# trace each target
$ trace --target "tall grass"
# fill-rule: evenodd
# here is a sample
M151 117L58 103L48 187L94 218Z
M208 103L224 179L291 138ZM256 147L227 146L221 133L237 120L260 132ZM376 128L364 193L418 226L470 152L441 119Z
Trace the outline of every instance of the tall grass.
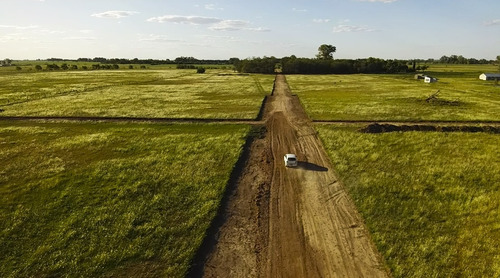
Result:
M112 276L149 277L184 277L191 260L204 237L207 228L215 214L233 166L237 159L249 127L237 125L179 125L98 123L44 123L22 122L10 123L2 121L0 128L0 277L48 277L61 276L84 277Z
M256 75L252 76L230 75L219 75L229 71L217 70L209 70L204 74L198 74L193 70L144 70L130 71L119 71L54 72L30 73L0 76L0 109L4 110L0 116L64 116L149 117L188 118L220 118L253 119L257 116L263 97L271 92L273 83L273 76Z
M500 87L491 82L479 80L479 75L484 72L495 71L495 67L490 65L475 66L471 65L448 66L432 65L427 73L440 79L438 83L427 84L420 80L415 80L413 74L379 75L291 75L286 77L293 92L298 94L311 118L318 120L366 120L370 121L385 120L426 121L495 121L500 120ZM437 101L427 102L427 97L439 91Z
M370 134L359 133L352 127L317 126L318 130L336 170L345 184L364 218L376 244L387 262L395 277L500 277L500 158L500 138L497 134L416 132L400 133Z

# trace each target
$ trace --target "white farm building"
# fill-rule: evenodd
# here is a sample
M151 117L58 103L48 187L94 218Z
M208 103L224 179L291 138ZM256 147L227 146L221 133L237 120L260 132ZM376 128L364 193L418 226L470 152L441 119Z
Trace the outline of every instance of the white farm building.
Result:
M487 81L488 80L495 80L500 79L500 73L484 73L479 76L479 79Z
M427 83L434 83L438 81L438 79L430 76L425 76L424 78L424 82Z

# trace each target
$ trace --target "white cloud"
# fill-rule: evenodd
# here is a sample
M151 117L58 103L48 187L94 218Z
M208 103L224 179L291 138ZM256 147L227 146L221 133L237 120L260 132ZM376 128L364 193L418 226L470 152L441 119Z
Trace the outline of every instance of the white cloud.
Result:
M372 32L376 30L363 26L345 25L338 25L333 28L333 32L335 33L350 32Z
M45 30L41 30L38 32L45 34L64 34L67 32L60 30L55 30L43 29Z
M179 23L196 25L207 24L213 24L222 22L224 20L217 18L210 17L194 16L186 16L170 15L167 15L163 16L150 18L146 21L153 22L162 23L166 22L175 23Z
M15 33L13 34L8 34L0 36L0 41L5 41L3 42L12 41L18 41L27 40L30 38L25 37L24 34Z
M294 8L291 10L294 12L306 12L309 10L304 9L300 9Z
M70 37L66 37L62 39L66 40L70 40L85 41L94 41L98 39L95 37L76 36L72 36Z
M152 22L163 23L167 22L172 23L182 24L201 25L210 25L209 29L215 31L238 31L243 30L261 32L266 32L271 30L263 27L250 27L250 23L248 21L240 20L226 20L214 17L192 16L164 15L164 16L150 18L146 21Z
M222 31L234 31L246 29L249 24L249 22L240 20L224 20L222 21L217 23L210 27L209 29L213 30Z
M184 42L181 40L168 38L170 37L163 35L152 34L148 34L150 35L139 35L139 41L152 42L164 42L162 43L169 42Z
M236 37L232 36L224 36L206 35L202 35L201 38L209 40L218 40L233 41L237 39Z
M484 23L485 25L490 26L496 25L500 25L500 19L496 19L494 20L488 21Z
M92 14L91 16L93 17L104 18L118 19L131 16L138 13L139 12L131 11L107 11L105 12Z
M223 8L219 8L214 4L207 4L203 7L205 7L205 9L210 10L224 10Z
M313 22L316 23L327 23L331 21L330 19L313 19Z
M20 30L35 29L40 27L35 25L25 26L8 25L0 25L0 28L11 29Z
M271 31L270 29L262 27L249 27L250 23L246 21L240 20L224 20L208 28L211 30L218 31L237 31L244 30L258 32L267 32Z
M270 32L271 30L271 29L263 27L258 27L256 28L248 28L246 29L250 31L261 32Z

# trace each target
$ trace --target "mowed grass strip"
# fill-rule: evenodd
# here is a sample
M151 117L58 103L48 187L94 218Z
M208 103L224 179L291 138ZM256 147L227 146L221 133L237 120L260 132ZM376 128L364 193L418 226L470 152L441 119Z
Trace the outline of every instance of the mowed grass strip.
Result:
M87 277L110 276L146 277L183 277L204 237L207 228L215 215L233 167L238 158L249 130L248 126L240 125L154 124L17 122L13 123L1 121L0 129L0 277Z
M500 277L500 138L499 134L477 133L454 133L420 132L369 134L357 132L355 127L316 126L335 168L354 200L368 227L376 245L384 257L395 277Z
M0 112L0 116L59 116L126 117L178 118L245 119L256 119L264 96L271 93L273 84L274 76L270 75L242 75L224 74L232 71L214 70L209 70L204 74L196 74L196 70L174 70L154 71L135 71L138 76L134 76L134 71L70 72L32 73L16 75L17 79L12 80L3 89L3 94L7 101L12 103L17 99L23 99L24 91L31 92L24 102L11 105L0 106L5 111ZM17 84L24 83L31 76L38 77L45 76L54 78L53 83L46 84L47 88L31 87L28 83L25 88L17 88ZM64 77L76 75L87 76L93 80L81 79L81 83L70 84ZM39 95L35 92L52 91L47 95ZM59 87L63 87L65 93L57 93Z
M362 120L375 121L379 120L410 121L496 121L500 120L500 86L496 86L493 81L486 82L479 79L479 75L484 72L496 72L496 67L492 65L473 66L455 65L444 66L440 65L431 65L429 75L439 78L438 83L428 84L421 80L415 80L413 74L379 75L358 74L354 75L288 75L287 80L293 92L299 96L310 117L316 120ZM437 98L426 102L427 97L439 91Z

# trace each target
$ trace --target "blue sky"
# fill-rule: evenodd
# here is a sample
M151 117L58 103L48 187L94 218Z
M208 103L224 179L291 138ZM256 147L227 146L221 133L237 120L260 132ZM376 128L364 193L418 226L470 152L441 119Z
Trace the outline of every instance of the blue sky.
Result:
M314 57L320 44L326 43L338 47L334 58L358 58L375 57L387 59L438 58L444 55L462 55L469 58L495 59L500 53L500 1L494 0L295 0L288 1L280 0L209 0L205 1L173 0L0 0L0 58L23 59L41 59L53 57L68 58L90 57L174 59L180 56L193 56L200 59L221 59L271 56L280 57L294 55L301 57Z

